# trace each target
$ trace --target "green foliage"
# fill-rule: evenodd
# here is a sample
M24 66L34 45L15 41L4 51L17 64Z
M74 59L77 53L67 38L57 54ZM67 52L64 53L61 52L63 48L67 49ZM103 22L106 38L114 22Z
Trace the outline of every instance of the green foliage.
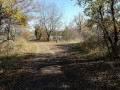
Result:
M41 39L42 31L42 30L39 25L37 25L33 28L35 28L35 33L34 33L37 40L40 40Z
M27 23L27 19L28 19L26 14L22 12L23 11L19 8L22 8L18 5L20 5L20 1L18 0L0 0L0 28L2 28L1 36L2 34L5 38L4 37L3 41L11 40L15 40L15 38L16 34L15 36L16 33L14 32L16 27L17 28L19 27L15 25L24 25L24 27ZM25 0L21 1L22 2Z
M54 36L58 35L57 34L57 31L55 29L53 30L51 35Z
M68 28L66 26L63 32L62 31L62 36L64 40L67 40L68 36Z
M90 38L80 43L73 45L72 48L73 51L78 53L78 55L82 56L87 59L98 59L102 58L102 59L107 56L107 50L105 46L104 42L101 38L100 40L97 38L95 38L95 34L93 38L92 35ZM97 41L99 40L99 42Z
M3 14L4 14L3 19L6 19L4 18L9 19L13 19L18 22L18 24L22 25L26 25L27 19L27 15L25 14L21 11L19 6L18 5L19 2L15 0L1 0L1 3L0 1L1 6L0 13Z
M35 30L35 36L37 40L39 35L39 34L37 30Z
M22 25L26 26L27 22L27 15L23 14L18 20L20 25Z
M24 61L23 57L25 56L12 55L14 56L10 56L0 57L1 64L0 62L0 68L2 68L4 70L12 70L17 69L21 67L22 67L22 62Z
M63 38L64 37L68 37L67 36L68 31L66 30L65 29L62 33Z
M88 5L87 6L84 11L85 15L89 17L87 24L88 27L91 28L96 27L103 32L104 33L102 33L106 44L107 49L108 47L108 52L113 56L111 57L117 58L119 57L117 48L118 48L119 35L120 29L119 30L120 26L120 23L119 25L120 19L119 14L120 10L119 5L120 5L119 0L109 0L111 1L105 0L77 0L78 5L80 5L80 6L84 4Z
M76 44L72 46L72 50L79 53L79 54L83 55L87 55L89 53L88 50L82 47L81 44Z

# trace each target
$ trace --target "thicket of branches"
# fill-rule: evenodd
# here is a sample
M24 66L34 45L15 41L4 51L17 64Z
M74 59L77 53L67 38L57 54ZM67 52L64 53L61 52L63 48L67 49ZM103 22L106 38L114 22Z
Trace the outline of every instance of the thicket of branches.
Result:
M1 41L0 44L4 43L5 42L10 40L14 40L15 38L16 32L18 32L20 28L19 26L26 26L29 15L28 17L27 13L29 12L30 8L29 8L31 4L32 0L0 0L0 33L1 39L0 37Z
M47 41L50 41L50 38L52 31L59 27L61 21L62 13L58 7L53 3L49 4L41 3L42 2L37 2L35 6L35 12L38 13L39 24L38 24L40 28L46 32L47 37ZM35 32L36 34L34 35L37 35L37 32ZM38 31L39 34L41 33ZM41 36L41 35L38 35L40 36Z
M87 26L90 28L93 28L98 27L96 28L102 31L101 35L102 34L103 35L105 44L108 49L108 51L114 58L118 58L119 56L118 52L119 42L120 38L119 40L120 30L120 9L119 4L120 6L120 0L77 0L77 4L81 6L84 4L87 5L87 6L84 11L85 13L89 18L87 22Z

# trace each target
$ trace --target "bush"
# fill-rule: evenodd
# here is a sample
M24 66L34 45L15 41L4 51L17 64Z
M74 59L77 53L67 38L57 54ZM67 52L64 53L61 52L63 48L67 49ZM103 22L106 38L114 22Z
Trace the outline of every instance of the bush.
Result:
M76 44L72 46L72 50L79 53L80 54L87 54L88 52L88 50L82 47L81 46L80 44Z
M18 36L17 41L13 42L14 41L9 41L9 44L8 42L3 44L0 49L1 50L0 63L0 69L3 69L5 71L14 70L23 66L23 64L26 59L26 57L33 55L33 53L34 53L36 49L35 45L29 42L25 39L20 37L19 38Z

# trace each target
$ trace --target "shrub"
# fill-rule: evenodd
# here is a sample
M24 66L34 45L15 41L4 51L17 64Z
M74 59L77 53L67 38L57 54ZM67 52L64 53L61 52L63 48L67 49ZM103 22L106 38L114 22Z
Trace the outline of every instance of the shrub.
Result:
M88 50L82 47L81 46L80 44L76 44L72 46L73 51L78 52L80 54L87 54L88 52Z

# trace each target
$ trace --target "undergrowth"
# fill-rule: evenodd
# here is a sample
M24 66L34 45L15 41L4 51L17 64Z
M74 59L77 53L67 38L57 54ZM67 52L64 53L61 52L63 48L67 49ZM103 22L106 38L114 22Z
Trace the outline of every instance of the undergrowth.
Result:
M108 83L109 85L116 86L118 88L120 88L120 59L116 60L115 59L111 59L111 56L109 55L107 55L107 50L104 45L105 44L101 45L102 43L101 44L97 44L94 42L84 42L82 43L76 44L72 46L72 51L74 51L75 52L77 56L79 56L79 60L81 60L80 58L83 57L85 57L83 58L87 61L86 62L89 60L88 68L87 69L89 72L90 73L94 75L90 77L93 79L93 81L94 80L98 80L100 82L104 83ZM93 78L97 78L98 79L94 79Z
M72 50L77 53L79 53L77 54L87 59L93 59L104 58L102 57L106 56L106 48L104 48L100 46L96 47L92 47L92 49L89 45L91 44L85 45L85 43L80 43L76 44L72 46Z
M35 45L34 45L30 42L26 40L23 38L19 38L15 41L11 41L3 44L0 48L1 53L0 58L0 74L4 73L11 72L14 70L16 70L22 67L28 58L32 56L35 52L36 48Z

